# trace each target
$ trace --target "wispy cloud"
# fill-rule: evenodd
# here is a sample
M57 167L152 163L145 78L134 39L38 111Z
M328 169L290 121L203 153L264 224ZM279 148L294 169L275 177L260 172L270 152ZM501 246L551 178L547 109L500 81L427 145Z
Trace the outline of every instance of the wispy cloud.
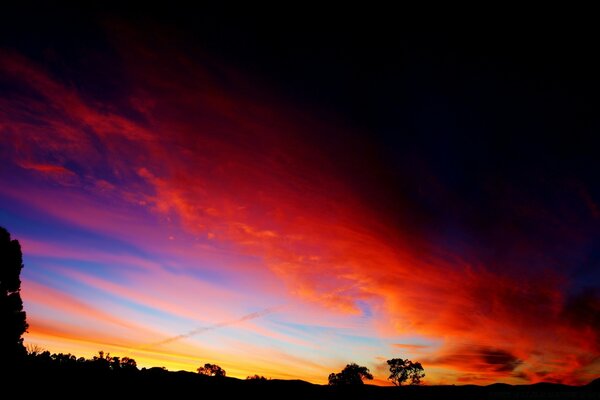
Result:
M173 342L178 340L187 338L201 334L205 332L234 325L257 318L263 317L276 311L275 307L247 314L235 320L226 321L203 327L199 327L185 333L178 335L153 343L141 346L140 348L150 348Z

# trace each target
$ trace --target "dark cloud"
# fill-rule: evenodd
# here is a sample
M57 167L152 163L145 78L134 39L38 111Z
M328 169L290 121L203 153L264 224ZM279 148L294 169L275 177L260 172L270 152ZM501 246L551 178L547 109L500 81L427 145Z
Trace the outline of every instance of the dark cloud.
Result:
M479 349L479 355L484 362L489 365L494 367L495 371L500 372L508 372L512 371L520 365L522 361L512 354L506 351L498 349L484 349Z
M526 373L522 371L519 371L512 374L512 376L516 378L522 379L526 381L530 381L531 380L531 376Z
M600 289L589 287L569 297L565 304L563 311L563 317L573 324L579 326L587 326L599 330L600 328Z
M590 345L595 346L595 352L600 354L600 290L596 287L588 287L568 297L561 314L562 318L567 321L576 329L587 333Z
M522 364L521 360L513 354L505 350L496 348L481 346L465 346L449 350L446 354L434 359L424 360L424 364L437 365L447 365L452 366L458 369L472 370L475 365L478 369L482 374L496 374L503 375L513 371Z

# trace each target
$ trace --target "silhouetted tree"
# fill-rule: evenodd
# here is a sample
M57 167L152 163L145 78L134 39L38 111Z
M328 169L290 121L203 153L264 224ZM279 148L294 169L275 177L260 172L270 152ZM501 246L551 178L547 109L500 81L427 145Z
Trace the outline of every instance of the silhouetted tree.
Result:
M95 368L99 370L126 371L137 371L137 364L135 360L131 358L127 357L121 358L117 356L111 356L110 353L106 353L103 351L99 351L97 356L93 356L92 360L88 360L88 363Z
M111 368L112 358L109 353L104 353L104 351L99 351L97 356L93 356L93 358L89 361L90 365L99 370L110 370Z
M76 366L77 362L77 357L69 353L66 354L62 353L55 354L57 353L51 355L51 359L55 365L62 367L71 368Z
M138 370L136 360L128 357L123 357L121 360L120 365L121 369L125 371L136 371Z
M120 357L112 356L114 357L110 357L109 363L110 367L111 370L115 370L116 371L121 369L121 362Z
M363 379L372 380L373 377L368 368L363 366L360 366L354 363L352 363L347 365L340 373L331 373L328 378L329 380L329 385L337 386L340 385L363 385Z
M20 272L23 267L21 247L17 240L12 240L9 232L0 226L0 324L2 327L0 330L0 361L9 362L26 357L26 351L23 345L23 340L21 336L26 332L28 325L26 322L26 314L23 310L23 305L20 294Z
M388 366L389 364L390 376L387 378L392 381L395 385L400 386L405 382L410 379L410 385L417 385L421 383L421 379L425 376L424 370L420 362L414 363L407 359L392 359L387 361Z
M225 377L226 375L226 371L219 366L215 364L206 363L203 367L199 367L197 370L198 373L202 375L212 376L219 377Z
M31 357L35 357L44 352L45 350L40 345L30 343L26 345L26 351L27 355Z
M31 357L38 365L48 366L49 365L53 362L52 354L48 351L47 350L34 354L32 354Z

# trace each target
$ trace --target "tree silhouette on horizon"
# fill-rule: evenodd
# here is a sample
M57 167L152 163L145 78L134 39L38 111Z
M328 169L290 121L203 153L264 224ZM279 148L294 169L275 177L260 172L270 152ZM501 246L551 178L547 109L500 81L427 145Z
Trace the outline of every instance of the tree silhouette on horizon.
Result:
M222 368L219 365L215 364L206 363L203 367L199 367L197 370L198 373L202 375L218 377L225 377L226 375L226 371Z
M388 379L396 386L400 386L405 382L410 379L410 385L418 385L421 383L421 379L425 376L424 370L421 363L412 361L407 359L394 358L394 359L387 360L390 372Z
M333 386L350 385L363 385L363 379L372 380L373 376L367 367L357 365L356 363L352 363L347 365L341 372L337 373L331 373L328 378L329 385Z
M18 240L12 239L10 233L4 228L0 226L0 321L2 321L2 329L0 329L0 360L8 363L25 358L26 352L23 342L22 335L27 331L28 325L26 321L26 314L23 310L23 303L20 294L20 288L21 284L20 273L23 267L21 246Z

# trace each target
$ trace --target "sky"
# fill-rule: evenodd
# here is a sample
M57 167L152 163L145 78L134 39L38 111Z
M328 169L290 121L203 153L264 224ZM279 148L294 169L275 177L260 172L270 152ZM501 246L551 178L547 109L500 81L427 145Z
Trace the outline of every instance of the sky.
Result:
M369 367L377 384L388 384L386 359L406 358L423 363L426 384L468 384L556 382L583 384L600 375L600 176L597 60L589 53L592 32L540 32L512 37L501 29L457 35L443 29L401 30L390 15L355 15L347 18L301 11L274 19L263 16L232 15L205 9L141 9L105 5L86 8L26 5L8 9L0 25L0 223L21 243L24 255L22 295L29 325L25 343L89 358L99 350L137 359L139 366L192 371L207 362L220 364L233 377L254 375L326 383L328 375L353 362Z

